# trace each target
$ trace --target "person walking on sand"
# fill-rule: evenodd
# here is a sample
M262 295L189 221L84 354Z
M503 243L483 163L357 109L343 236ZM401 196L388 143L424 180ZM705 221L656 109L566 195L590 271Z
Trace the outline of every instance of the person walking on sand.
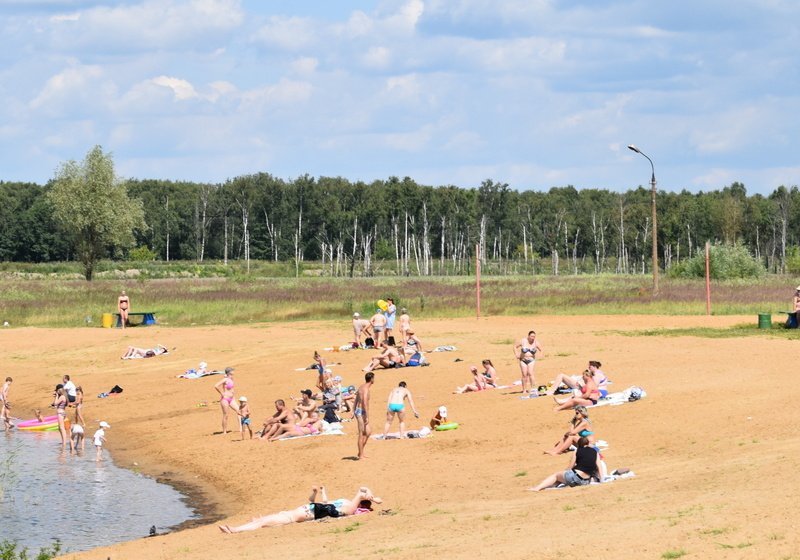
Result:
M122 290L121 294L118 298L118 312L120 316L120 320L122 329L124 330L127 324L128 320L128 315L130 311L130 300L127 295L125 290Z
M5 381L0 391L0 419L3 422L5 431L9 431L13 426L10 417L10 405L8 401L8 397L10 389L10 386L13 381L12 377L6 377Z
M215 384L214 388L220 395L220 405L222 413L222 434L228 434L227 426L229 409L234 408L234 382L233 378L234 368L230 367L225 368L224 378Z
M534 370L536 358L542 356L542 347L536 339L536 335L535 331L531 330L526 337L521 339L514 347L514 353L519 362L521 373L521 382L523 395L528 394L534 395L536 392Z
M358 388L354 405L354 417L356 418L358 426L358 454L357 459L360 460L366 458L364 454L364 449L371 433L371 428L369 424L369 411L370 389L374 381L374 373L370 372L365 374L365 383Z
M388 397L388 404L386 422L384 427L383 438L386 439L391 424L395 415L399 418L399 430L400 438L405 438L405 400L407 400L413 412L415 418L419 418L419 414L415 407L411 392L407 389L407 385L405 381L401 381L396 388L392 389Z

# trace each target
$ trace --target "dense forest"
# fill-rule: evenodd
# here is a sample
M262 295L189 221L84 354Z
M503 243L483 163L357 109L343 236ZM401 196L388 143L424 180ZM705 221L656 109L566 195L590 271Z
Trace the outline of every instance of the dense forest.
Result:
M649 190L642 187L622 193L593 189L578 190L570 186L551 188L548 192L515 191L506 184L486 179L478 189L422 186L409 178L361 183L339 178L304 176L288 181L264 173L238 177L219 185L157 180L128 180L128 195L143 202L145 221L135 233L137 250L115 258L141 257L168 260L244 260L257 259L292 262L300 267L303 261L321 262L324 274L343 276L385 273L422 275L469 273L477 244L491 272L572 274L608 272L626 274L649 273L652 228ZM779 187L768 196L748 195L743 184L735 183L720 190L704 193L658 192L658 249L660 268L667 270L701 250L705 242L743 246L771 272L787 272L787 257L797 253L800 230L800 194L797 187ZM0 261L37 262L74 260L71 245L59 231L46 195L52 185L0 182Z

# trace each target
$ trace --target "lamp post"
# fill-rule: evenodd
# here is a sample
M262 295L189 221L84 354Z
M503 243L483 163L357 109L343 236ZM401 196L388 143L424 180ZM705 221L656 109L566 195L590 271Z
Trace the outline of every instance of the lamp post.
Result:
M653 162L647 155L634 145L630 144L627 148L645 157L650 162L652 174L651 177L651 195L652 217L652 261L653 283L653 295L657 295L659 290L658 285L658 263L657 240L657 226L656 203L656 181Z

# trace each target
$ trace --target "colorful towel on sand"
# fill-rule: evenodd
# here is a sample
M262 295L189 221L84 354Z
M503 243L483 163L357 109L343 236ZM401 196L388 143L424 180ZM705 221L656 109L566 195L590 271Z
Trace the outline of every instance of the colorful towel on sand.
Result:
M225 372L221 370L209 370L198 372L194 369L190 369L182 374L176 376L177 378L190 379L197 379L208 376L222 374Z
M597 404L591 407L596 407L608 405L616 406L625 404L629 402L634 402L647 396L646 392L639 387L631 387L623 391L608 394L605 398L600 399ZM632 394L638 393L638 398L632 398Z

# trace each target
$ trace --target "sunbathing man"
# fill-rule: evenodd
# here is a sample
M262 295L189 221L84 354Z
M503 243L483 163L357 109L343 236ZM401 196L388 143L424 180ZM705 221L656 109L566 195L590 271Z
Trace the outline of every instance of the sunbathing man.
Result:
M368 365L362 370L365 372L371 372L379 366L386 368L392 368L402 366L404 363L404 357L394 346L389 346L386 342L382 342L381 345L382 351L380 355L373 357Z
M220 530L224 533L235 533L254 530L265 527L270 527L286 525L330 517L338 517L349 516L372 511L372 503L382 503L381 499L377 497L366 487L361 487L353 499L349 500L342 498L329 502L326 493L324 486L314 486L308 503L294 509L253 519L251 522L238 526L233 527L226 525L219 525ZM323 502L316 502L318 491Z
M275 403L276 412L264 422L261 432L260 439L268 439L276 433L281 425L290 421L291 411L285 405L285 401L279 398Z
M302 396L292 411L298 415L301 420L317 414L318 405L312 398L313 393L310 389L306 389L300 392Z
M153 348L141 348L132 346L128 346L127 350L120 358L124 359L147 358L168 353L168 349L164 346L160 344Z
M399 419L400 426L399 433L401 438L405 438L405 405L404 401L408 400L416 419L420 417L415 407L411 393L408 389L405 381L401 381L398 386L391 391L388 398L388 405L386 421L383 436L385 440L395 414Z

